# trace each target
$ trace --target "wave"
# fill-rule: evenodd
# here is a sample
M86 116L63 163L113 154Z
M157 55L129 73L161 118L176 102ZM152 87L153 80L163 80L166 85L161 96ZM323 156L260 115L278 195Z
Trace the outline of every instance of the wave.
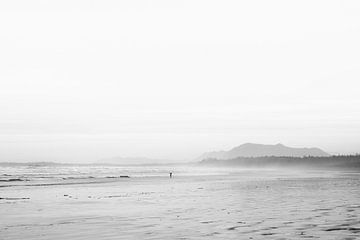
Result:
M0 179L0 182L13 182L24 181L28 181L26 179L14 178L10 179Z

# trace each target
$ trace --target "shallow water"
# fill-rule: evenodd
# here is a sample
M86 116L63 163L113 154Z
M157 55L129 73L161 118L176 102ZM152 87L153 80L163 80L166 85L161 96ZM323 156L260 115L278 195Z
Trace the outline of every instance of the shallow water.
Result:
M168 179L168 168L159 168L154 175L145 175L148 170L137 169L137 175L128 179L112 178L110 182L101 177L122 174L119 169L101 170L102 174L94 174L98 169L91 173L95 180L78 182L78 178L70 184L58 184L68 172L63 169L51 170L61 175L54 185L36 185L40 181L44 184L55 180L36 179L17 182L17 186L8 186L9 182L0 182L4 187L0 188L0 239L293 239L308 238L331 239L357 239L360 234L360 175L356 173L309 171L305 172L268 170L205 170L188 168L173 169L175 178ZM35 169L37 177L52 171ZM17 177L25 175L18 168Z
M143 178L144 177L161 177L168 176L170 172L176 171L176 175L181 176L223 175L233 172L234 170L183 166L179 165L159 166L109 166L87 165L20 165L18 166L0 166L0 187L31 186L58 185L67 185L78 184L111 182L118 181L118 178L127 177ZM235 170L235 171L238 172L242 170Z

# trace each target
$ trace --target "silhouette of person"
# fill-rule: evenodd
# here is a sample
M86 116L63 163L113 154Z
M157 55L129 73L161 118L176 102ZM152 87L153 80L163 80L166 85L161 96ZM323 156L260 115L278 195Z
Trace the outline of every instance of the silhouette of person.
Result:
M172 178L172 174L174 173L170 172L169 174L171 179Z

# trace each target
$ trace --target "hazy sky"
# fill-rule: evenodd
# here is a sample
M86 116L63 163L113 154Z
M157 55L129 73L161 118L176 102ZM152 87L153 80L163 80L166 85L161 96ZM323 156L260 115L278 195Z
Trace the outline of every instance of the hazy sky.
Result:
M116 156L141 156L177 160L191 160L205 151L227 149L246 142L274 144L281 143L292 146L316 146L332 153L360 152L360 1L267 1L242 1L180 0L146 1L138 0L107 1L73 0L47 1L10 0L0 2L0 161L93 161L97 159Z

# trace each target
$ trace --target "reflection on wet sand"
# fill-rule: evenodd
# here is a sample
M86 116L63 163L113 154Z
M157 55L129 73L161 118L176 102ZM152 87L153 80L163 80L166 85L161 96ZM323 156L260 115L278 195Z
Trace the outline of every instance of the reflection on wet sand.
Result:
M360 232L360 175L355 173L347 174L337 172L302 174L286 174L274 171L247 171L249 172L212 175L184 176L177 174L176 178L170 180L167 174L162 177L151 177L122 179L118 178L114 181L98 181L97 184L86 183L67 185L30 186L26 185L2 188L0 203L0 213L1 217L0 230L1 239L299 239L306 238L329 239L356 239Z

